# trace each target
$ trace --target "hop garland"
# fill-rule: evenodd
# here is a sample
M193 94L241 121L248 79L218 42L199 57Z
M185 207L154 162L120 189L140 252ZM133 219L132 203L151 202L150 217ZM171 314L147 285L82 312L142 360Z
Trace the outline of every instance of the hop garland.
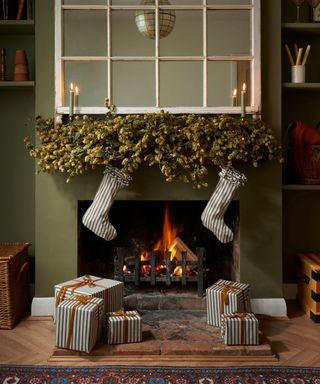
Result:
M241 161L256 166L263 160L278 160L282 162L281 148L277 143L272 131L260 120L247 119L243 121L227 115L175 115L164 112L139 115L119 115L110 111L102 118L83 116L76 116L74 120L66 123L55 123L53 119L36 118L36 130L41 143L37 146L31 143L29 137L25 138L26 147L30 155L38 159L37 163L38 167L37 173L41 172L54 173L59 171L67 173L67 182L73 177L94 169L99 166L110 164L114 165L126 174L130 174L142 164L153 165L158 165L167 182L179 179L185 182L192 182L195 188L206 187L205 177L207 173L207 168L210 164L229 167Z

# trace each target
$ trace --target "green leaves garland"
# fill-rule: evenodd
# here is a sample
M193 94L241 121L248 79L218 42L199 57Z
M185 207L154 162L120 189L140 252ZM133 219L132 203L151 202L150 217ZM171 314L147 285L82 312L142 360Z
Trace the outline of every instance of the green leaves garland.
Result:
M110 111L102 118L83 116L76 116L74 120L66 123L55 123L53 119L44 119L39 116L36 120L36 131L40 140L40 145L33 145L28 137L24 141L31 156L37 158L38 171L53 173L58 171L67 173L67 182L74 176L82 174L99 166L111 164L119 168L126 174L130 174L142 164L151 165L158 165L165 178L169 182L177 179L187 182L192 182L195 188L207 187L204 177L207 173L207 167L211 165L231 166L241 161L252 165L256 167L261 160L275 160L282 161L281 148L277 143L272 131L260 120L247 119L243 121L227 115L175 115L165 112L136 115L119 115Z

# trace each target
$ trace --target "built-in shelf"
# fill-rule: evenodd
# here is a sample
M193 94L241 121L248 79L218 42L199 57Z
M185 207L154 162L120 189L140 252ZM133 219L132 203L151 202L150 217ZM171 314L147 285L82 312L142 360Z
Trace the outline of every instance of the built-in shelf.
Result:
M285 82L287 83L282 83L282 87L285 89L305 90L320 90L320 83L297 83Z
M35 27L34 20L1 20L0 23L0 33L3 34L7 33L8 34L33 34L35 29Z
M320 185L311 185L293 184L284 184L282 187L283 190L295 190L299 191L308 190L312 191L313 190L319 190L320 192Z
M283 23L282 26L283 31L287 32L298 33L320 34L320 23L311 23L313 22L307 23L299 23L295 22L297 23Z
M34 88L35 84L35 82L33 81L0 81L0 90L7 89L17 90L18 89L30 89Z

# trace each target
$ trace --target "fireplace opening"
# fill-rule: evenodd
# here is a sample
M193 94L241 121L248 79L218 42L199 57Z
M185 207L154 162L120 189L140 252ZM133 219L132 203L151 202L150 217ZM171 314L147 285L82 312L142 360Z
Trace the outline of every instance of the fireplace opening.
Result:
M116 200L113 205L109 214L109 220L117 231L117 237L111 241L105 241L83 226L81 222L82 217L90 205L92 201L78 201L78 275L89 274L102 277L113 278L124 281L126 291L156 289L165 292L173 288L176 292L195 291L201 297L206 287L218 279L239 280L239 260L240 256L239 231L239 201L232 201L225 215L225 221L234 233L234 240L227 244L220 243L212 232L203 226L201 220L201 215L208 201L182 200L162 201Z

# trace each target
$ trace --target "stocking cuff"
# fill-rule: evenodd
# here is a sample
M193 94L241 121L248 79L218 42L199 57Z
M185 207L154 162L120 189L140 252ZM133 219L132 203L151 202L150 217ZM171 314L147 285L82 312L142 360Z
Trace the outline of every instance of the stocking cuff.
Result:
M245 186L244 185L247 180L246 176L242 173L238 171L233 168L222 168L221 173L220 171L219 176L231 182L231 183L238 184L241 186Z
M110 165L106 165L106 167L104 173L105 174L107 174L113 178L117 181L123 186L128 186L129 184L132 179L129 175L126 175L123 173L118 169Z

